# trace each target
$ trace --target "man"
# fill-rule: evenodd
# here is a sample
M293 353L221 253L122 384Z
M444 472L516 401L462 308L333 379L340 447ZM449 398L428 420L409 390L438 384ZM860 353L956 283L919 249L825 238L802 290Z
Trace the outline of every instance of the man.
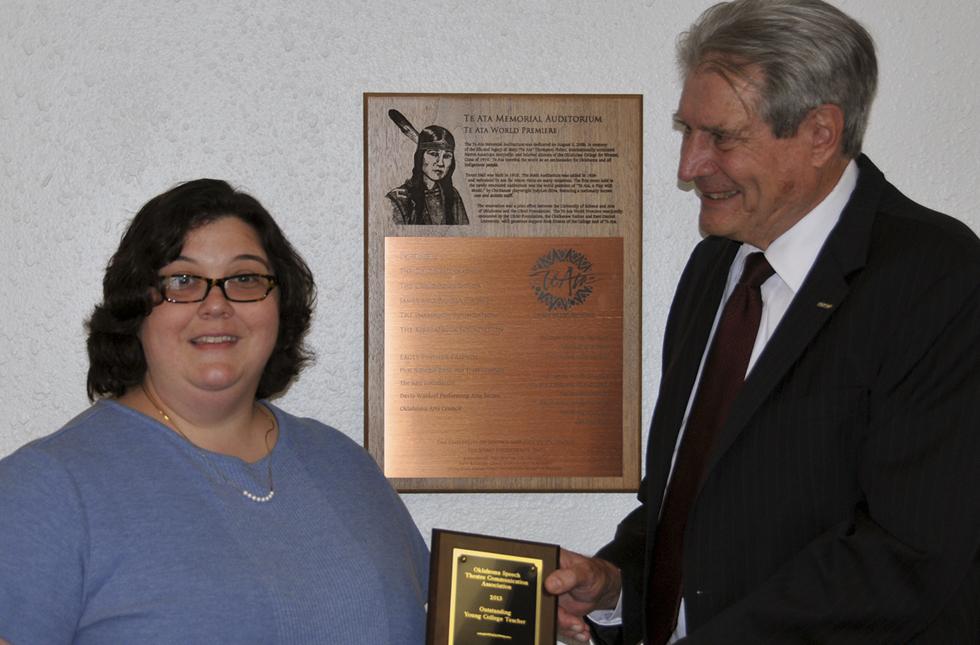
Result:
M589 640L584 615L615 628L592 627L602 642L659 644L682 637L685 643L977 643L980 633L980 241L965 225L907 200L860 151L876 84L877 68L872 39L857 22L820 0L737 0L708 9L678 43L684 85L675 119L683 137L678 176L698 192L704 240L696 247L678 285L664 336L663 376L650 434L640 507L622 521L613 541L592 558L563 551L561 568L545 581L550 592L560 595L560 629L567 640ZM740 371L733 382L724 373Z

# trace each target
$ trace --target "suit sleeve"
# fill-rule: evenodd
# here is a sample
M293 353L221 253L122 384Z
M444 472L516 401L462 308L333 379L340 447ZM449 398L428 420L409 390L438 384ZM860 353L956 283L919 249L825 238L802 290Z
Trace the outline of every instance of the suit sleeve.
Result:
M640 505L621 521L617 528L614 540L598 551L595 556L604 559L616 565L621 570L623 623L618 627L607 627L592 625L593 639L600 645L617 645L621 643L637 643L641 639L643 584L646 532L646 519L647 506L642 503L644 486L641 486Z
M684 643L846 643L967 642L977 634L980 588L980 430L980 275L975 257L968 262L969 270L952 271L890 295L904 302L886 341L888 347L871 390L865 436L858 457L857 479L864 496L849 519L817 537L758 588L711 619L685 639Z

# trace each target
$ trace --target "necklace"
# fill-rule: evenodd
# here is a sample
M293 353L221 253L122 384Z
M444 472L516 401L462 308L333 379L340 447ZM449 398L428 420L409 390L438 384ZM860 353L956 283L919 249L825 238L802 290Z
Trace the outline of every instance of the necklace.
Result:
M271 468L271 448L269 444L269 437L276 426L275 419L271 412L261 405L257 405L259 409L268 416L270 423L264 438L267 451L266 455L268 484L269 492L264 495L258 495L243 488L240 492L245 497L253 502L264 503L271 501L275 494ZM191 445L201 450L177 425L171 417L165 412L160 404L150 395L141 382L140 386L144 395L166 423L170 425L183 439ZM237 489L238 487L219 470L212 467L226 483Z

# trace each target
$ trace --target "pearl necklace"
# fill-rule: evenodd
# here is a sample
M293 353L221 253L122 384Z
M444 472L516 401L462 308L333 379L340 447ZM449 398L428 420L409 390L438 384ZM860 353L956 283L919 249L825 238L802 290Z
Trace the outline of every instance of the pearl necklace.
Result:
M269 491L266 495L258 495L245 489L241 489L242 495L253 502L264 503L271 501L275 494L271 468L271 448L269 444L269 436L276 427L276 420L270 411L262 405L257 405L260 410L270 418L270 425L265 434L268 485ZM143 393L151 405L160 415L164 421L168 424L186 441L197 449L201 450L177 425L169 415L165 412L160 404L150 395L141 382L140 386ZM219 470L212 467L226 483L237 489L238 487Z

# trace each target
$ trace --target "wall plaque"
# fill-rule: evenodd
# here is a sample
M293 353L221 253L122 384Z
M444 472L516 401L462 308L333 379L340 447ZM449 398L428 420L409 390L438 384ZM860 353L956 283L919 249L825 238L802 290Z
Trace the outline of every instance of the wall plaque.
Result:
M578 95L477 95L365 94L366 444L398 490L636 490L640 469L640 295L642 99L638 96Z

